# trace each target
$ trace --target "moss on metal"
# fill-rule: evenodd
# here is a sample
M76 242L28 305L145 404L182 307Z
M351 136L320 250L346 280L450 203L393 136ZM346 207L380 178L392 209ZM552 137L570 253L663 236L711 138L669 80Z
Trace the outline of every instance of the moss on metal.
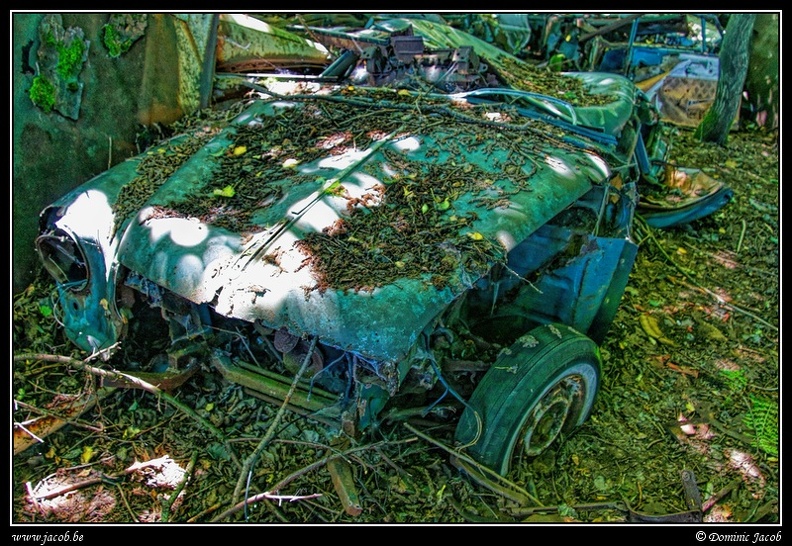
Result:
M71 119L78 119L83 85L79 80L79 76L86 61L90 42L84 39L84 34L82 28L63 29L61 16L57 14L44 16L39 28L39 47L37 53L37 72L29 91L29 97L34 104L48 113L54 110Z
M110 57L116 58L127 52L131 47L145 32L147 24L147 14L111 14L107 24L102 27L102 42L107 50Z
M511 86L518 89L559 98L575 106L603 106L614 102L615 97L605 94L597 94L591 93L580 79L559 73L549 69L538 68L514 58L504 56L500 61L505 69L500 76Z
M163 183L222 127L226 126L229 122L242 108L244 104L240 103L236 108L225 111L210 109L201 110L180 120L169 127L169 135L183 135L150 147L137 168L138 175L123 187L113 207L115 222L114 230L118 230L129 217L140 210Z
M56 98L56 88L50 80L40 74L34 77L29 93L31 101L45 112L50 113L55 104Z

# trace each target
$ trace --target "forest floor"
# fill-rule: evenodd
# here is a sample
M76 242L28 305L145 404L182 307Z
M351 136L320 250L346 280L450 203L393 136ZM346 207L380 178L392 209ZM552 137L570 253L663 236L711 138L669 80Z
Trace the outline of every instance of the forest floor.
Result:
M725 146L694 143L688 130L675 128L673 160L681 165L698 166L734 189L734 199L720 211L679 229L638 229L639 254L616 319L603 345L603 384L589 420L577 432L508 477L513 491L520 491L520 500L474 481L451 464L448 448L453 443L453 428L404 423L381 427L374 439L338 445L335 436L315 421L287 412L279 416L279 427L269 428L278 410L212 374L197 375L165 398L140 389L97 388L97 378L70 363L91 364L67 342L57 322L41 313L54 288L44 276L13 300L13 353L67 357L15 359L13 365L14 423L24 424L47 415L58 423L65 403L86 402L90 410L66 419L68 424L13 456L12 513L13 523L127 523L138 522L365 523L568 522L685 522L778 523L780 519L780 183L778 134L744 130L732 133ZM249 476L241 471L241 465L266 435L270 439ZM343 452L342 465L328 457ZM347 486L335 489L334 478ZM239 503L254 496L256 503Z

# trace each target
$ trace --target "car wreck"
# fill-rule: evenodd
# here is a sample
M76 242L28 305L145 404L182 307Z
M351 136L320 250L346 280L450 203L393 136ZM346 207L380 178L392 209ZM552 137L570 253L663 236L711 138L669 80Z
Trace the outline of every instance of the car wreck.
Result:
M494 42L516 56L533 60L539 64L571 70L619 73L627 77L643 90L654 104L664 122L680 126L696 127L713 103L719 75L719 52L724 30L717 15L696 13L668 14L635 13L631 14L574 13L564 14L471 14L447 16L449 23L470 31L490 42Z
M155 358L141 370L164 381L198 372L219 373L259 397L356 435L410 416L456 421L458 450L504 476L520 458L536 456L587 420L600 385L599 347L612 323L638 251L632 229L643 185L662 184L669 173L706 191L692 199L699 207L673 209L673 222L688 221L725 205L724 188L701 173L668 168L667 149L653 108L627 78L603 73L556 74L552 83L563 98L542 93L535 83L549 76L463 32L428 21L394 19L365 29L311 28L344 52L314 78L299 78L287 93L278 86L247 82L255 93L228 122L203 125L163 142L93 178L41 212L37 251L57 284L57 314L69 338L84 351L110 357L127 336L168 336L167 358ZM657 219L669 212L659 203Z

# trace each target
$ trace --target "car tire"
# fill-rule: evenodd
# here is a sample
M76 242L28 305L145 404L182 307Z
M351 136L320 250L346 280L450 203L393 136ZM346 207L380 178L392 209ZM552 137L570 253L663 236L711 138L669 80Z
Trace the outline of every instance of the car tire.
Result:
M521 337L509 348L502 351L474 391L461 417L456 430L456 440L463 452L504 477L519 460L538 456L563 434L568 434L584 422L590 414L600 383L601 358L598 347L590 338L563 324L550 324L537 327Z

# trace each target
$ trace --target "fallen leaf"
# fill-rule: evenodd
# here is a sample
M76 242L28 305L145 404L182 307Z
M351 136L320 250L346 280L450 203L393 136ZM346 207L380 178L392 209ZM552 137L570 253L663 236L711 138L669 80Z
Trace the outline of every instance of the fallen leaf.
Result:
M694 425L687 423L686 424L680 425L679 428L684 434L689 435L694 435L696 430L695 429Z
M697 378L699 374L697 370L688 367L680 366L670 362L666 362L666 366L675 371Z
M700 332L705 338L709 340L720 341L728 341L727 337L716 327L710 324L705 322L701 322L698 326Z
M660 328L657 320L652 316L648 314L643 314L639 317L639 321L643 330L652 338L657 340L657 341L667 345L674 346L674 342L666 337Z
M213 195L217 196L226 197L233 197L235 194L234 186L228 185L221 190L219 189L213 189Z
M87 464L92 458L94 454L94 449L90 446L84 446L82 452L80 459L82 464Z

